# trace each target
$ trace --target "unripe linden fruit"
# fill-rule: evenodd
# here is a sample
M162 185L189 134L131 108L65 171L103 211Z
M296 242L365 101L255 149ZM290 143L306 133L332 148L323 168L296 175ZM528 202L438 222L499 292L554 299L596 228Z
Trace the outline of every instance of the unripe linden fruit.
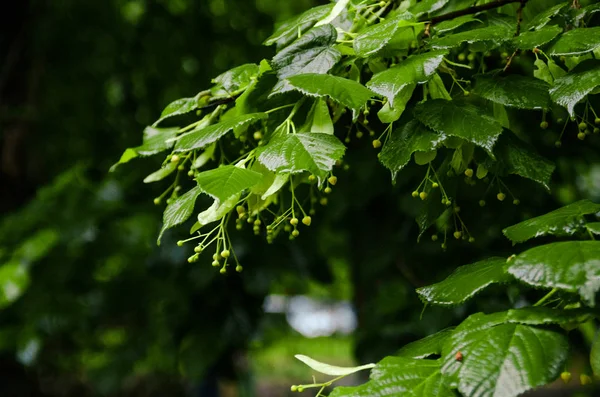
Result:
M570 373L571 372L565 371L560 374L560 377L565 384L567 384L571 381L572 377L572 374Z
M372 141L373 148L378 149L376 148L380 148L382 144L380 140L378 139L376 139Z
M540 128L545 129L547 129L549 125L547 121L542 121L540 124Z
M497 198L499 201L503 201L506 197L507 196L503 193L499 193L497 194Z
M479 203L480 206L483 207L487 204L486 203L485 200L480 200Z
M432 184L432 188L438 188L439 186L440 185L436 182L435 182L433 183Z
M468 241L470 242L468 243L472 243L476 240L475 239L474 237L469 237Z
M438 236L436 235L432 235L431 237L432 241L436 241L438 240Z
M417 198L419 196L419 192L417 191L413 191L411 194L413 198Z
M312 219L310 216L306 216L302 219L302 223L307 226L310 226Z
M473 175L473 169L469 168L465 170L464 174L469 178L471 178Z
M243 271L243 267L241 265L237 265L235 270L239 273Z
M585 122L581 122L578 126L581 131L582 129L582 131L586 129L586 125L587 126Z
M230 251L228 250L224 250L221 252L221 256L224 258L228 258L230 255Z
M298 218L294 218L296 217L292 218L290 221L290 224L294 226L297 226L299 222Z
M219 261L216 260L212 262L212 266L214 267L218 267L220 265Z
M514 199L513 202L514 205L518 205L520 204L520 200L518 199Z
M253 137L255 140L259 140L263 137L261 132L260 131L256 131L255 133L254 131Z
M215 255L214 253L212 257L213 259L213 260L217 261L219 258L219 256L216 252Z
M293 237L296 237L301 233L297 230L293 230L291 234L292 234Z
M179 162L180 158L181 157L177 155L173 155L170 160L173 163Z
M221 268L220 271L221 274L225 274L226 273L226 269L225 268Z
M577 139L584 140L586 136L587 135L583 132L579 132L577 136L579 138Z
M329 187L326 187L324 190L324 191L326 194L330 194L332 191L333 190Z
M201 253L203 249L201 246L196 246L194 249L195 252L197 253Z
M159 198L155 198L153 201L153 202L155 205L159 205L161 203L161 199Z
M419 196L421 200L425 200L427 197L427 193L425 192L421 192L419 195Z
M324 206L328 204L328 199L326 197L322 197L320 200L320 204Z
M592 384L592 380L590 376L585 374L581 374L580 377L580 381L581 385L587 385Z
M315 176L311 174L312 175L309 175L308 179L310 182L314 182L316 179L316 177Z
M335 186L337 182L337 177L333 176L332 175L329 179L328 177L328 181L330 184Z
M596 117L594 121L595 125L600 125L600 118L598 117Z
M462 233L459 231L455 231L453 235L454 235L455 239L460 239L462 237Z

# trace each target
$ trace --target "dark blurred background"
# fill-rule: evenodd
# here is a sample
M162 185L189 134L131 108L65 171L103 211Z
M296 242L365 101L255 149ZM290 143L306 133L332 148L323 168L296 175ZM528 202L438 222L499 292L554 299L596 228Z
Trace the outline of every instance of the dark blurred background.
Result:
M270 246L249 233L231 234L246 271L241 275L220 276L210 265L208 257L193 265L186 262L189 247L178 248L174 242L187 234L185 226L167 234L159 248L155 243L163 212L151 202L165 187L142 184L142 178L159 167L161 159L136 160L112 174L107 173L125 148L140 144L143 127L153 122L168 103L180 97L190 97L209 86L211 78L236 65L272 57L273 49L260 45L277 23L325 0L152 0L60 1L20 0L0 12L0 397L150 396L239 397L287 395L290 384L311 382L311 372L292 358L298 352L339 365L376 361L408 342L454 324L474 310L502 310L540 297L520 287L492 288L475 301L455 309L422 308L413 288L443 279L454 267L490 255L509 255L515 251L501 236L501 228L580 198L600 199L600 171L597 142L582 146L573 138L564 138L552 194L515 176L505 179L522 204L518 207L490 201L486 211L463 206L463 219L477 239L476 244L451 244L446 252L426 236L415 246L418 229L414 220L420 209L409 193L424 175L422 167L409 166L394 186L387 171L378 165L368 139L352 138L347 170L339 169L340 180L327 207L320 209L310 230L293 243L282 241ZM543 137L530 137L544 155L557 160L556 130ZM539 125L539 113L519 121L515 127L528 132ZM463 201L475 207L484 190L475 188L462 194ZM591 335L572 334L584 351ZM586 370L582 360L570 363L574 372Z

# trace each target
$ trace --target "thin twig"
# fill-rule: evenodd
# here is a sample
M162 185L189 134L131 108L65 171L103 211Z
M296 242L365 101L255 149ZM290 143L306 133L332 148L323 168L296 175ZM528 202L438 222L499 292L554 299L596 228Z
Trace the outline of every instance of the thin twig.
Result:
M444 14L431 18L424 18L419 21L423 22L427 22L431 25L444 21L454 19L461 16L473 14L484 11L489 10L503 6L511 3L515 3L519 2L523 4L527 2L527 0L498 0L496 1L477 6L468 7L468 8Z
M523 10L527 2L527 0L521 0L520 5L517 11L517 26L516 28L515 37L519 36L521 30L522 16ZM506 71L510 66L514 57L516 56L519 50L520 49L516 49L511 55L508 59L503 71Z

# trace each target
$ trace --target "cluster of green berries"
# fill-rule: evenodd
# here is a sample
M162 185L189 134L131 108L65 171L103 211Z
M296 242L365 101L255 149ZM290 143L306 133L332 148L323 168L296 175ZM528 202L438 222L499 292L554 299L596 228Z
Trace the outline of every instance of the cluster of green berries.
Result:
M589 385L593 383L592 379L589 375L585 374L580 374L580 384L583 385ZM567 371L563 371L560 375L561 380L566 384L570 383L572 379L572 375L571 373Z

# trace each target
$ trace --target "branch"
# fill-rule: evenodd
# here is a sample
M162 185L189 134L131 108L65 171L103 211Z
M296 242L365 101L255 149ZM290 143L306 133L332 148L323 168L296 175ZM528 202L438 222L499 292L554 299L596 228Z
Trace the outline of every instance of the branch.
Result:
M527 2L527 0L496 0L496 1L477 6L468 7L468 8L444 14L434 17L430 19L422 19L421 22L428 22L428 25L433 25L440 22L453 19L461 16L473 14L483 11L489 10L503 6L512 3L521 3L523 4Z

